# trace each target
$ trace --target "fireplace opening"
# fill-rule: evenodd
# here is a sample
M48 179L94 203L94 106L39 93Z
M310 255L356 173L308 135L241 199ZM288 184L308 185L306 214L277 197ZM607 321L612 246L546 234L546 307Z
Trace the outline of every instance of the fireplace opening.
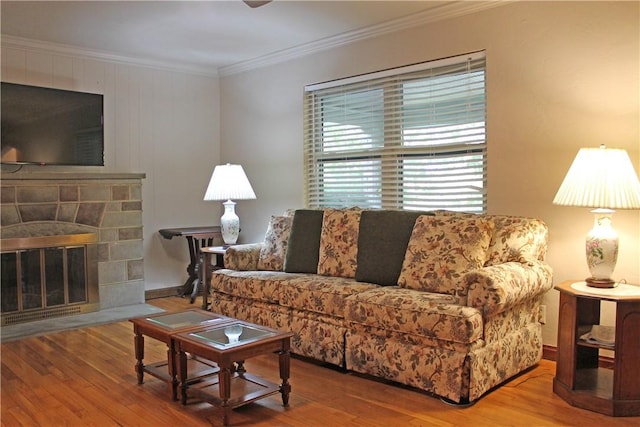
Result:
M94 233L6 239L2 239L1 255L1 285L0 290L1 326L49 318L90 312L99 310L99 289L97 277L97 239Z

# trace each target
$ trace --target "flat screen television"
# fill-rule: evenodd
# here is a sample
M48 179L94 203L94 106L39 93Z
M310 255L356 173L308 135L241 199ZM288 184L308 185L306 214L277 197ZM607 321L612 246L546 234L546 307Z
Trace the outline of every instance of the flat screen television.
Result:
M1 162L11 164L63 165L86 166L104 166L103 95L2 82L0 90L1 106L0 112L1 120Z

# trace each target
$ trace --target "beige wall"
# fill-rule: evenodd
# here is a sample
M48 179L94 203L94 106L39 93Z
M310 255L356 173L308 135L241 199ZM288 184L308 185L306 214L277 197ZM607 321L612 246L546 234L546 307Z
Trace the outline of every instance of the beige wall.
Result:
M262 240L270 215L303 205L302 170L302 102L304 85L483 49L487 52L487 84L489 180L489 212L542 217L550 227L549 263L554 267L554 283L573 278L582 279L588 275L583 253L584 237L594 219L587 209L554 206L551 202L578 148L602 144L627 149L636 169L640 171L639 94L639 3L632 2L522 2L346 45L279 64L221 78L221 159L244 165L258 197L256 201L239 201L237 209L242 221L242 238L245 242ZM615 277L640 284L640 212L618 212L614 218L614 225L620 234L621 250ZM548 323L544 328L544 344L556 345L558 293L551 290L545 297ZM611 309L606 307L603 321L611 323Z

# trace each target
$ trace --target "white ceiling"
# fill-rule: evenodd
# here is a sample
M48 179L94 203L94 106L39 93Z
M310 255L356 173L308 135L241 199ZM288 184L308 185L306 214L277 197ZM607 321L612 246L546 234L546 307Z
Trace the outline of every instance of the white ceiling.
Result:
M276 60L296 52L300 54L332 45L385 32L392 28L406 27L493 6L497 2L424 1L301 1L277 0L257 8L250 8L240 0L192 1L4 1L0 2L1 12L1 31L4 42L44 42L59 49L80 49L96 54L149 63L166 64L214 73L232 72L236 68L261 61Z

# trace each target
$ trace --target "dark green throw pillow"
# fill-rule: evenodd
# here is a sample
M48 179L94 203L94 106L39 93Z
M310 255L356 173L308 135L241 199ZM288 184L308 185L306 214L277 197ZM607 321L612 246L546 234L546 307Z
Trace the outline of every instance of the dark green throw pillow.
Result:
M434 215L430 212L391 210L371 210L362 212L360 220L357 258L356 281L373 283L385 286L392 286L397 285L397 281L400 274L407 247L416 219L422 215Z
M320 240L323 218L323 210L307 210L303 209L295 211L291 227L290 235L288 240L284 266L284 271L292 273L317 273L319 254Z

